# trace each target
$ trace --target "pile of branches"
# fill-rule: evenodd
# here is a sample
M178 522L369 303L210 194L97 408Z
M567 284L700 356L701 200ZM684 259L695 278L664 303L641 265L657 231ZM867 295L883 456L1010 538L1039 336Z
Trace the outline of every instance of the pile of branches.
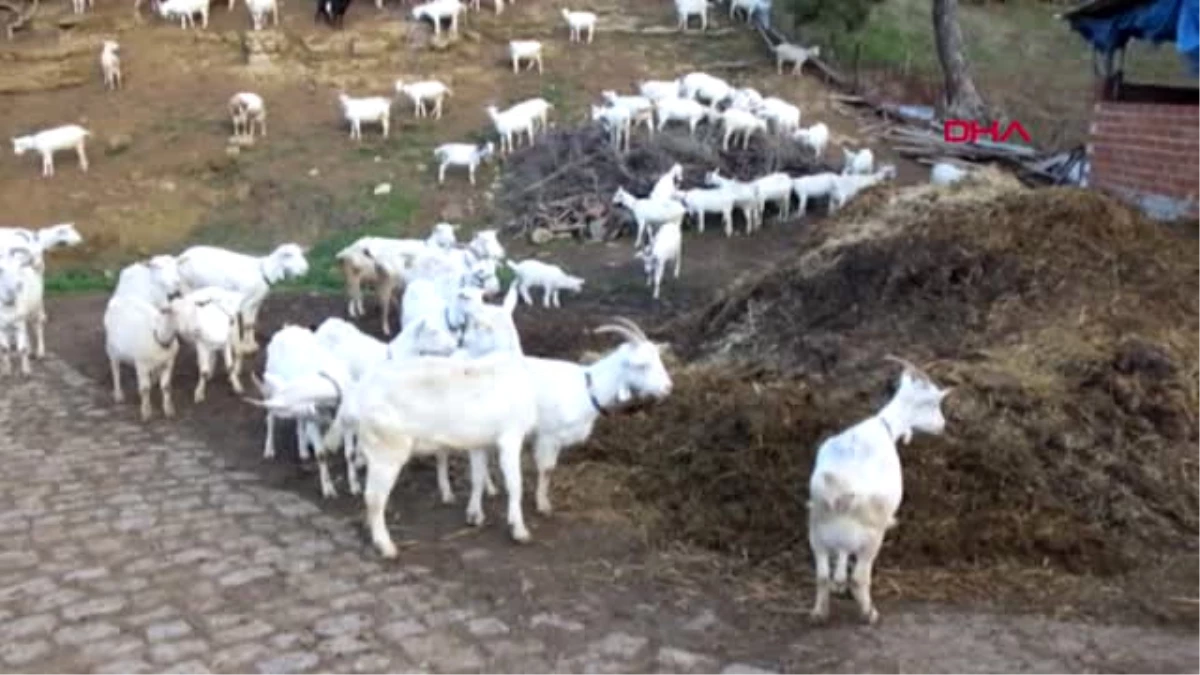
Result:
M703 123L691 137L681 128L671 128L648 137L643 128L636 128L629 152L618 152L603 129L596 125L551 131L539 137L535 144L508 156L496 203L509 218L504 228L508 235L524 235L542 239L561 234L610 239L619 235L632 220L612 209L612 197L619 186L639 198L648 194L655 181L676 162L684 168L683 189L702 186L706 172L716 169L724 175L748 181L779 170L798 177L831 169L793 142L759 135L752 138L748 148L732 147L722 151L720 128Z

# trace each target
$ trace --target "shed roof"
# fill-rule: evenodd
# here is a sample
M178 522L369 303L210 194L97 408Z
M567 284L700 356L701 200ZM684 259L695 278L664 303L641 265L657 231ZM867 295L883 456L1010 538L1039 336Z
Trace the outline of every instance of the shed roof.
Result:
M1100 18L1122 13L1142 5L1150 4L1156 0L1090 0L1057 15L1058 18L1069 19L1086 17L1091 18Z

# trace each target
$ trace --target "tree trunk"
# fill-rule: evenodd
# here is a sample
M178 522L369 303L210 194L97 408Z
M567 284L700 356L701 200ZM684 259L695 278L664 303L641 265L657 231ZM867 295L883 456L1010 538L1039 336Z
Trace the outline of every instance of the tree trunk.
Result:
M944 77L942 112L945 118L962 119L982 119L986 117L986 108L976 88L964 53L962 32L958 20L958 0L932 0L932 7L936 46Z

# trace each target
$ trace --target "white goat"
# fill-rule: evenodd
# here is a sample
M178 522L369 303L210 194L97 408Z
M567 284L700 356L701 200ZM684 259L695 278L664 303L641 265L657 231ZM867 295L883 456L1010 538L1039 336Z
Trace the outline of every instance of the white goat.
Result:
M278 26L279 21L277 0L246 0L246 6L252 22L252 26L255 31L261 30L266 23L267 16L270 15L272 20L272 25Z
M682 249L682 233L679 221L671 221L663 224L652 237L645 247L635 252L635 258L642 260L647 280L647 285L653 287L652 296L655 300L659 299L661 282L667 264L674 261L674 276L677 280L681 271Z
M828 126L824 123L818 122L806 128L797 129L793 133L793 138L798 141L803 145L812 149L816 158L820 159L823 155L829 140L830 134Z
M539 131L545 132L549 125L548 119L549 111L553 108L552 104L540 97L534 97L520 102L509 108L509 112L519 116L528 116L531 120L531 128L534 135Z
M723 133L722 148L728 151L731 138L740 135L742 149L747 150L750 138L755 132L766 132L767 126L766 121L757 117L753 114L736 108L730 108L721 113L720 117Z
M681 164L676 161L667 171L662 174L652 187L647 199L658 200L666 200L674 198L675 193L678 189L683 177L683 168Z
M497 446L508 499L508 520L512 538L522 543L531 539L523 518L520 452L524 439L531 434L537 422L537 396L522 355L499 353L470 360L424 357L385 361L348 394L325 438L326 447L333 448L343 440L344 429L350 425L357 433L360 450L367 461L368 470L365 494L366 520L375 546L385 558L394 558L398 552L387 530L383 512L396 479L413 453L432 454L442 451L474 451ZM477 467L486 468L485 462L472 462L473 475ZM263 403L269 407L281 404L268 400Z
M352 98L344 93L339 93L338 99L342 107L343 115L350 127L350 139L361 141L362 137L361 127L363 123L376 123L381 126L383 138L388 138L390 118L391 100L385 97L372 97Z
M419 21L426 18L433 23L435 36L441 33L441 24L443 20L450 19L450 33L457 34L459 16L466 11L467 7L457 0L434 0L414 7L412 11L413 20Z
M425 117L429 114L426 105L429 101L433 103L433 115L435 119L441 119L443 111L443 102L446 96L453 96L453 91L445 84L437 80L430 80L410 83L406 83L402 80L396 80L395 89L398 94L404 94L412 101L414 108L414 116L419 117Z
M642 96L654 101L671 98L675 98L679 96L679 82L676 80L649 80L638 83L638 93Z
M471 302L467 312L461 339L461 347L452 355L458 358L477 358L497 353L524 354L512 315L517 303L517 287L512 284L500 306L479 302ZM472 500L468 503L467 524L478 526L483 524L484 518L476 481L481 474L485 479L484 489L488 495L496 494L497 490L487 470L487 448L472 449L470 454L472 485ZM434 450L436 457L437 480L442 502L447 505L453 503L455 497L449 479L449 456L454 450L440 446Z
M592 105L591 110L591 118L593 122L600 122L609 133L610 141L617 152L628 151L629 147L632 122L632 112L629 108L619 107L598 106Z
M178 256L178 270L184 286L190 290L213 286L242 293L240 347L244 353L251 353L259 349L255 335L258 313L270 290L271 286L283 280L307 275L309 267L304 251L297 243L287 243L279 246L268 255L259 257L210 246L193 246Z
M679 80L680 86L680 96L687 98L700 99L714 105L728 98L733 94L734 88L724 80L703 72L693 72L684 76Z
M171 384L175 359L179 349L173 306L166 302L159 304L156 297L170 286L173 267L160 258L126 267L120 275L117 287L107 304L103 320L106 350L110 363L114 402L125 402L120 377L121 363L131 364L136 371L142 421L151 417L151 392L153 381L157 379L162 398L162 409L165 417L173 417L175 412L171 396Z
M171 299L181 294L183 284L179 271L178 263L175 257L167 255L157 255L145 261L130 264L121 270L113 294L139 298L157 308L161 309L167 307Z
M439 146L434 150L435 159L439 162L438 177L439 184L443 184L447 167L452 166L466 167L468 169L469 181L471 185L475 185L475 175L478 165L492 156L495 148L494 143L490 141L485 144L479 146L463 143L450 143Z
M674 0L677 17L677 28L680 32L686 30L691 16L696 15L700 16L701 30L707 30L707 24L708 0Z
M585 281L582 277L574 276L567 273L559 266L532 259L509 264L515 275L513 283L518 289L524 302L530 305L534 304L530 291L533 287L543 287L543 307L561 307L559 293L563 290L577 293L581 291Z
M241 293L216 287L205 287L190 292L171 302L178 337L193 346L197 357L198 379L193 395L194 402L199 403L206 399L206 387L212 376L217 353L222 355L231 388L237 394L244 393L240 378L242 363L242 353L235 348L240 334L238 317L242 298Z
M730 0L729 17L731 20L735 20L737 10L741 10L745 15L745 20L748 22L754 9L757 7L757 0Z
M53 154L58 151L75 149L81 171L86 172L89 165L85 148L86 140L92 133L79 125L70 124L48 129L34 134L12 138L14 154L19 157L32 150L38 152L42 160L42 177L54 176Z
M115 40L105 40L102 44L102 48L99 60L105 88L115 90L122 86L122 77L120 64L119 45Z
M85 13L86 9L94 7L94 3L93 0L72 0L73 13L78 14Z
M724 230L727 237L732 236L733 226L732 214L735 202L733 193L721 187L706 189L700 188L677 192L676 197L683 205L694 221L698 232L703 234L705 225L705 216L710 213L715 213L721 216Z
M674 97L676 98L663 98L656 101L654 110L657 121L657 130L662 131L669 122L676 121L684 122L688 125L689 135L694 136L698 124L708 116L710 109L694 99Z
M735 207L742 212L747 234L752 233L761 222L762 215L759 205L758 193L753 183L739 180L721 175L717 169L705 174L704 184L709 186L722 188L730 192L733 197Z
M396 288L416 278L437 279L461 286L466 285L478 288L487 296L499 292L499 281L496 275L495 262L504 258L505 253L496 236L496 230L479 230L464 247L445 248L437 242L437 225L435 231L422 247L420 240L396 240L376 239L359 252L370 259L375 269L375 281L381 309L380 317L383 335L390 335L390 301Z
M540 75L543 71L543 63L542 59L543 49L542 42L535 40L511 40L509 44L509 54L514 74L518 73L520 60L528 61L527 70L532 69L535 63Z
M637 231L634 245L639 248L645 235L653 233L653 228L668 222L674 222L679 226L687 212L679 202L672 199L664 199L636 198L622 188L618 188L614 195L612 203L626 207L631 211L636 221Z
M648 132L651 136L654 131L654 104L652 100L646 97L638 95L618 95L615 91L607 90L601 92L602 97L609 106L629 109L631 126L640 123L646 126Z
M816 596L810 616L816 621L828 619L830 591L848 584L864 621L875 624L879 615L871 599L872 568L882 545L885 532L892 526L903 495L902 467L896 444L909 441L914 432L942 434L946 423L940 405L952 388L941 389L921 369L894 357L888 357L905 365L895 394L879 412L820 443L809 485L809 540L815 561ZM848 574L850 556L855 557L853 573ZM830 557L837 557L831 571Z
M548 514L553 510L549 496L550 476L562 451L586 442L598 417L617 413L631 403L647 400L661 401L671 393L672 381L662 362L660 346L650 341L634 322L618 316L610 323L595 329L594 333L614 333L624 338L622 344L594 363L585 366L561 360L526 357L525 361L529 376L535 385L538 412L533 449L537 471L536 506L539 513ZM472 481L471 505L481 502L480 486Z
M502 155L514 151L514 137L518 141L522 132L527 133L531 146L533 142L534 128L534 122L532 116L519 112L515 112L510 109L502 112L493 105L488 105L486 110L500 138L500 151Z
M0 358L3 362L0 373L7 375L12 372L12 353L16 351L20 364L20 372L24 375L31 375L30 358L31 352L29 331L32 326L43 351L45 315L44 306L44 278L36 266L36 254L28 248L14 248L0 254Z
M947 162L938 162L931 167L930 176L930 183L936 185L952 185L966 178L970 174L969 170Z
M562 15L566 21L569 28L571 42L578 42L582 41L582 32L587 31L587 43L592 44L594 32L597 21L597 16L595 13L586 11L573 11L563 8Z
M788 43L781 43L771 48L776 55L777 73L782 74L784 65L789 62L793 64L792 73L796 74L800 72L805 63L809 60L820 56L820 46L804 47Z
M758 178L753 182L758 198L758 212L761 214L765 212L765 204L774 203L778 206L781 219L787 219L790 212L790 202L793 191L793 180L788 174L781 172L777 172Z
M208 25L209 9L209 0L162 0L158 5L159 12L162 17L168 20L175 16L179 16L182 29L195 28L194 15L201 14L202 28L206 29Z
M843 206L852 198L865 189L886 180L894 178L897 170L891 165L885 165L874 173L864 175L854 174L837 176L834 181L833 187L830 198L830 213L834 212Z
M256 125L262 137L266 137L266 114L265 105L260 95L250 92L240 92L233 95L228 102L228 111L231 117L234 137L244 136L253 140Z
M274 424L277 419L295 419L298 457L304 462L316 454L322 495L327 498L337 496L325 458L325 449L319 428L320 422L344 403L344 398L352 383L345 361L318 341L313 331L296 325L285 324L272 338L267 346L267 360L262 381L254 380L264 398L302 393L304 405L267 407L264 458L274 458Z
M797 106L776 97L767 97L762 100L757 111L759 116L769 121L773 128L774 133L785 135L792 135L799 127L801 116L801 111Z
M808 175L793 179L792 184L792 189L798 200L797 216L802 216L806 213L808 201L815 197L830 197L839 178L838 174L830 172L823 172L816 174ZM834 208L831 201L830 208Z
M756 90L752 88L746 87L733 90L729 97L729 107L741 109L750 112L756 112L763 104L765 100L763 96Z
M858 151L852 151L844 147L842 149L844 163L843 166L842 175L863 175L872 173L874 169L874 155L870 148L864 148Z
M457 347L458 341L446 331L420 321L399 334L392 342L386 344L360 331L353 324L332 316L317 327L314 334L318 342L331 353L344 360L352 385L358 382L383 360L404 358L420 355L436 355L449 356ZM362 461L352 434L348 431L344 438L344 446L348 488L351 495L360 495L361 491L357 470ZM336 493L336 489L331 485L321 483L322 494ZM322 452L317 454L318 461L325 462L326 454Z
M68 247L80 244L84 240L72 223L62 223L35 230L20 228L0 227L0 254L10 248L23 248L28 250L34 255L34 266L40 272L44 272L44 253L59 247Z

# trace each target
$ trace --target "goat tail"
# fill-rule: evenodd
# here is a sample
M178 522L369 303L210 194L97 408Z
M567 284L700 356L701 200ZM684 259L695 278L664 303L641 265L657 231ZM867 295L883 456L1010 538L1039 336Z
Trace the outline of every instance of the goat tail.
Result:
M326 454L336 452L345 438L345 434L344 429L346 426L345 414L346 406L343 402L338 408L333 419L322 440L323 452Z

